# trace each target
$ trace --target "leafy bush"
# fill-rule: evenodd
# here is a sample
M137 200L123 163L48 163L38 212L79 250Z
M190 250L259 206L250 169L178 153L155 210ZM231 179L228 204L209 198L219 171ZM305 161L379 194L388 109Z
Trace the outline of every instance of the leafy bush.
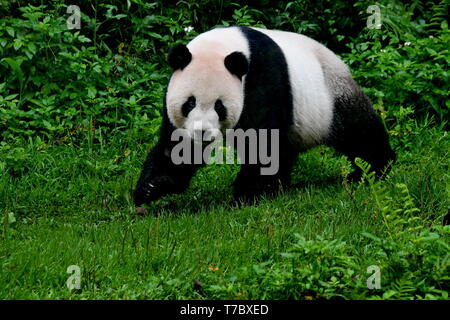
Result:
M119 47L116 53L104 47L102 56L98 55L96 46L89 45L92 41L77 31L70 31L66 29L64 16L56 18L42 6L36 7L29 6L21 8L22 19L3 19L0 23L0 54L5 57L1 59L0 71L3 76L0 80L0 134L4 139L20 136L44 135L50 138L61 138L76 131L90 132L103 129L103 134L111 132L132 129L136 132L150 126L149 120L159 118L163 92L162 85L167 76L158 71L155 63L140 64L138 59L126 53L124 47Z
M266 0L238 4L231 1L216 2L208 0L202 3L190 1L152 1L132 0L121 3L89 0L80 4L82 15L82 30L68 30L66 26L68 1L55 0L41 6L41 1L29 1L25 7L19 2L2 2L0 8L5 17L0 20L0 139L11 139L39 135L51 141L64 141L68 137L93 136L96 142L99 131L104 139L115 133L152 138L144 132L156 132L165 87L169 73L164 59L169 47L178 42L186 42L197 34L217 25L251 25L304 33L326 44L335 51L344 53L344 58L350 65L357 80L364 86L380 112L386 114L388 126L395 124L397 112L403 108L415 111L409 116L422 117L431 113L443 121L448 117L448 51L449 33L445 18L445 1L430 1L425 5L418 0L407 6L399 2L381 1L382 15L382 30L369 30L365 26L369 1L358 1L353 5L343 1L323 1L319 4L308 1L279 1L270 9Z
M283 260L275 262L267 261L249 267L245 266L236 271L227 273L221 278L214 277L208 281L220 283L208 287L208 294L215 298L284 299L330 299L349 298L356 299L368 296L372 299L447 299L450 288L450 226L434 226L430 228L424 225L418 214L420 210L416 208L405 184L396 185L402 196L398 198L391 195L383 182L375 180L375 173L370 171L370 165L358 158L355 163L363 170L365 179L369 184L375 207L374 215L381 215L388 237L382 237L365 232L362 233L368 240L363 255L353 246L340 239L329 240L318 236L313 239L308 239L296 233L294 244L288 252L282 254ZM366 271L371 264L377 266L381 271L381 288L368 289L366 281L370 275Z
M344 55L345 60L353 71L354 78L364 87L378 109L382 112L387 109L389 124L395 120L396 113L402 108L409 108L414 111L411 115L418 117L435 116L441 121L448 119L450 106L448 98L450 91L450 85L448 81L450 61L450 53L448 46L450 39L450 32L447 28L440 31L438 35L424 38L416 38L411 35L407 42L392 38L386 46L376 41L370 41L359 43L350 43L351 53Z

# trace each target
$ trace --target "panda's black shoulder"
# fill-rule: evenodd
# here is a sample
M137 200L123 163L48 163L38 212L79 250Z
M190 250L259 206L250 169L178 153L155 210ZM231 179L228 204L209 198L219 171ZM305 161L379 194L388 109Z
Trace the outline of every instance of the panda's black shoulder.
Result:
M240 30L248 42L250 55L249 70L245 80L245 94L244 109L241 117L240 124L244 127L253 127L255 126L285 128L292 124L293 114L293 103L290 80L287 61L283 51L272 38L262 32L252 28L240 26Z

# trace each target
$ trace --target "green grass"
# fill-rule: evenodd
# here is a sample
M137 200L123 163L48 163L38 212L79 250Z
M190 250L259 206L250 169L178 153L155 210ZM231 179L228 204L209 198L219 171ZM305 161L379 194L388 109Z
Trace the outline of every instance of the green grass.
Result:
M369 184L343 184L343 173L349 170L349 162L323 146L300 156L293 177L296 186L271 199L264 198L252 206L238 206L233 203L230 186L239 166L207 166L199 172L186 193L165 198L151 205L147 216L135 216L131 194L149 146L118 135L111 143L47 145L35 139L22 144L23 150L4 151L3 169L0 173L0 210L2 225L0 236L0 299L135 299L204 299L208 298L245 299L272 298L277 299L385 298L404 299L415 298L448 299L449 282L449 228L438 228L449 209L449 138L443 129L420 127L409 136L392 138L398 153L398 161L383 184L392 199L402 199L402 192L395 184L407 185L413 204L420 210L412 214L420 219L417 233L407 222L402 228L406 235L391 238L387 235L392 222L386 223ZM381 265L381 289L370 290L366 288L367 268L371 265ZM65 283L70 275L66 271L71 264L81 267L81 290L68 291ZM401 218L406 211L400 211L391 215ZM201 287L194 288L195 279L201 281ZM397 207L387 208L393 212Z

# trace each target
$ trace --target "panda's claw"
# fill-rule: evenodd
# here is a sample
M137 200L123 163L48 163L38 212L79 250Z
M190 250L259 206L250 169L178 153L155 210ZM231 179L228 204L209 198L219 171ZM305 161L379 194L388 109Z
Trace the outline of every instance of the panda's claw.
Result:
M173 189L174 182L170 177L164 176L160 176L162 177L157 177L153 178L148 182L144 182L141 187L136 190L135 201L137 205L144 203L149 203L149 202L157 200L162 197L166 195L170 194Z

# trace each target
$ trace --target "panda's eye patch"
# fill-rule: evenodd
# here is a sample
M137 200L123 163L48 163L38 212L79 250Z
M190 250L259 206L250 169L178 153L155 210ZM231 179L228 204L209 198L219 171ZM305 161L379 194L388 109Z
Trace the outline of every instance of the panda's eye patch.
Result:
M195 97L191 96L192 97L189 97L187 101L182 105L181 111L183 116L186 117L187 117L190 112L195 108L196 101Z
M221 100L217 100L214 108L217 113L219 117L219 121L224 121L227 117L227 111Z

